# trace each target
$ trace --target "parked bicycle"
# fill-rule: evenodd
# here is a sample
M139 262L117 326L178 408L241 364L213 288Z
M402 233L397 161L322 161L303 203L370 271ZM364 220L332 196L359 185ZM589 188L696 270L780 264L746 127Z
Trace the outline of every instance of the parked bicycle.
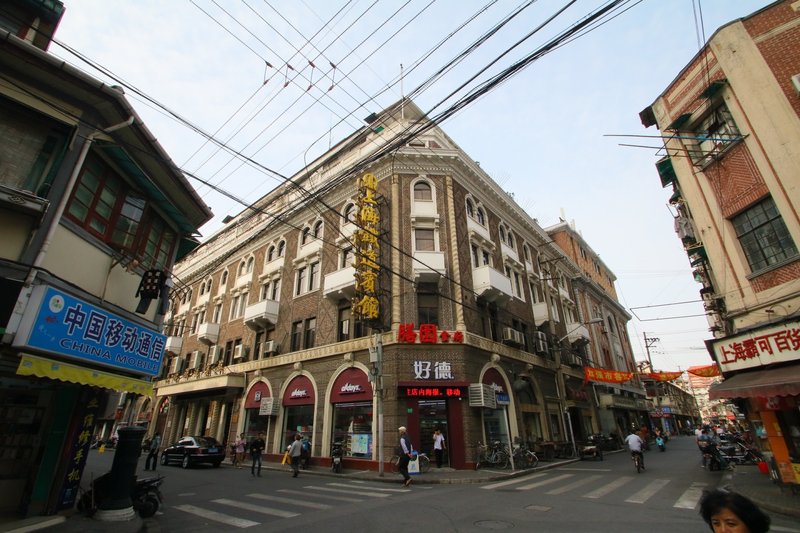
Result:
M477 447L475 463L475 469L477 470L483 466L493 466L499 468L506 468L509 463L509 454L507 448L499 441L495 441L490 448L480 442L477 443Z
M538 465L539 459L533 450L531 450L527 444L521 443L514 447L513 460L514 467L519 469L534 468Z
M416 460L419 461L419 465L420 473L425 473L429 471L431 463L430 458L424 453L419 453ZM393 473L399 473L399 455L393 455L390 460L391 465L391 469Z

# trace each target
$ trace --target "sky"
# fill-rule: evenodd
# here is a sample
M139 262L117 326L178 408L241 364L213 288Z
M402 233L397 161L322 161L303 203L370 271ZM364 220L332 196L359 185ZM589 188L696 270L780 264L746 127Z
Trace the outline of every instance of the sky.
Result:
M544 228L567 219L616 276L619 301L631 314L628 331L636 360L647 360L644 337L651 338L650 357L656 370L671 371L712 363L702 341L711 337L687 257L674 231L669 188L663 189L654 165L660 156L658 139L634 136L659 134L642 126L638 113L654 102L719 27L768 5L769 0L627 0L594 25L553 47L553 39L605 5L609 0L402 0L63 0L66 10L49 52L111 85L121 85L140 116L178 166L200 179L189 179L216 216L200 230L205 238L221 228L223 217L236 214L363 124L363 119L407 95L432 117L523 58L535 59L439 126ZM435 78L440 69L462 55L463 59ZM208 134L231 150L223 150L207 139ZM255 164L243 162L235 153L245 154ZM464 55L482 37L483 44ZM519 10L506 24L500 22Z

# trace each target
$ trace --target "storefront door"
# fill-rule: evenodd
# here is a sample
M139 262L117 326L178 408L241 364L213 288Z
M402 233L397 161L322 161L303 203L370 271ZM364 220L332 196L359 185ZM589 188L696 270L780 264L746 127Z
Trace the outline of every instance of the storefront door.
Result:
M428 454L433 462L434 458L433 443L433 435L435 430L439 429L445 438L445 451L443 455L443 466L449 466L448 453L450 441L450 436L448 431L447 412L446 400L419 400L419 427L420 443L422 451Z

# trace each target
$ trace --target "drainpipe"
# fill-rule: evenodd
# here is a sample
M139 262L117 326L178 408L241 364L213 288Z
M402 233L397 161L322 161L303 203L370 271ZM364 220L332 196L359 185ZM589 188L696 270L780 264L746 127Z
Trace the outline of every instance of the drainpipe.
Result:
M102 133L107 134L122 128L127 127L133 124L135 118L132 114L126 121L120 123L101 130L97 130L89 135L84 142L63 196L57 206L55 214L39 252L34 262L24 283L24 287L29 288L35 279L38 269L43 262L67 204L71 196L71 193L76 183L84 162L90 148L96 137Z

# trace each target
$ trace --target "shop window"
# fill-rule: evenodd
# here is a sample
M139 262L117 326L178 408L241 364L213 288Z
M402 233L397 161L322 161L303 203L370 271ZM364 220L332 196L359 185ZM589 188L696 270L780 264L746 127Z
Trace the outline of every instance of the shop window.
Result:
M731 220L738 239L742 247L751 270L757 272L788 259L798 255L797 249L777 207L773 199L769 197L736 216Z
M334 404L333 415L333 427L332 442L338 441L342 443L345 456L359 458L370 458L372 454L372 413L373 409L372 402L360 402L358 403L346 403Z

